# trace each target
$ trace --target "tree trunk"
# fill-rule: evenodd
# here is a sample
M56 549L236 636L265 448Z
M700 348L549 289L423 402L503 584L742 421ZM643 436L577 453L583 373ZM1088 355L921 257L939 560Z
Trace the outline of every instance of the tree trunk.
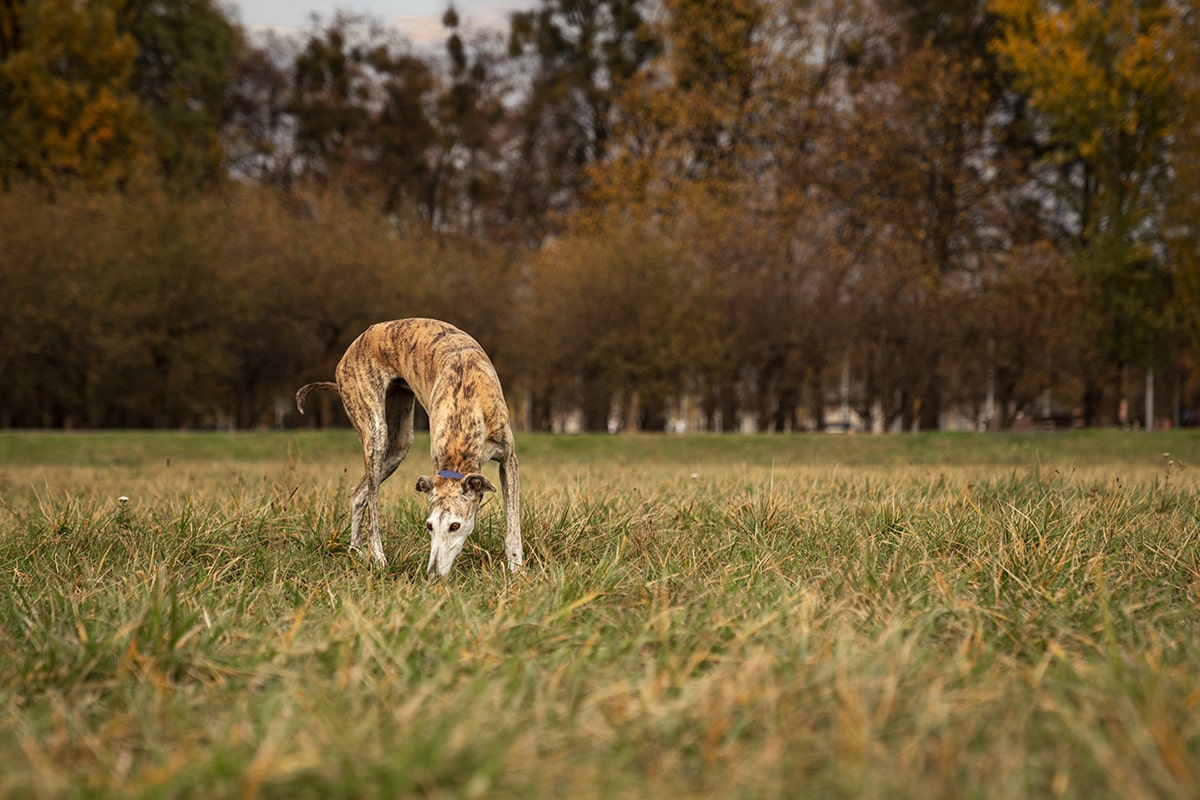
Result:
M930 381L927 385L920 402L920 409L918 417L919 430L926 431L940 430L941 396L940 387L936 381Z
M583 395L581 401L581 407L583 414L583 427L586 432L606 432L608 428L608 420L611 404L611 395L605 383L598 374L585 372L582 383Z
M821 376L821 369L811 369L808 374L810 415L816 432L822 432L826 429L825 406ZM849 381L848 368L844 375L842 400L843 418L837 421L843 424L849 430L849 411L848 388Z

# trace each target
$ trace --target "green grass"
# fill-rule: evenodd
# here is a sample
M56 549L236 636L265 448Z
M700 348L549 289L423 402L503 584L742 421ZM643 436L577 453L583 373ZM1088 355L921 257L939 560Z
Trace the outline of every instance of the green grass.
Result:
M528 572L514 579L503 570L501 504L491 503L448 580L421 578L427 553L414 477L429 468L426 439L383 489L386 569L379 572L345 554L346 492L361 469L356 442L349 432L278 434L7 434L0 443L0 797L900 797L1195 797L1200 790L1200 535L1200 438L1190 433L1139 434L1110 431L1031 436L519 437Z

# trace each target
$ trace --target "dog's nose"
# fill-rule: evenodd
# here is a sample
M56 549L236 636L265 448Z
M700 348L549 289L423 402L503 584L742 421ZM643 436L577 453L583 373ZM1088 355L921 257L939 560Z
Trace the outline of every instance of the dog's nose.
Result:
M427 567L426 574L427 579L437 580L444 576L450 569L442 569L440 564L438 554L435 552L432 553Z

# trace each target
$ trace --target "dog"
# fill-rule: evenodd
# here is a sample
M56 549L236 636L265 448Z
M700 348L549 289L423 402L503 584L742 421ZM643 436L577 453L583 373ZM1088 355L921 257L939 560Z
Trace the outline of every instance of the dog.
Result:
M413 442L414 402L419 402L429 415L434 475L419 477L415 487L430 501L426 527L432 541L426 575L446 576L473 529L485 492L496 492L495 486L480 472L484 462L497 460L506 520L505 550L510 571L520 572L524 559L520 525L518 463L506 404L497 372L484 350L471 336L450 324L433 319L413 318L375 324L365 330L349 347L335 369L335 382L314 382L301 387L296 394L297 409L303 414L306 395L317 389L337 392L363 447L365 474L351 492L351 552L361 552L365 522L370 559L379 567L387 566L381 542L378 495L380 486L407 456Z

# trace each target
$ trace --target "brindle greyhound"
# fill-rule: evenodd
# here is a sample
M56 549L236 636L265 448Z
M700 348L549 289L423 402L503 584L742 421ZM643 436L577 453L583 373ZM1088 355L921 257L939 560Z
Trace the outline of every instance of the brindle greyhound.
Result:
M520 527L518 464L506 406L498 376L486 353L472 337L444 321L417 318L381 323L369 327L349 347L335 370L336 382L309 383L296 392L297 407L302 414L307 393L321 389L337 391L362 444L366 473L351 493L351 551L361 551L364 519L369 518L368 548L371 559L380 567L387 565L381 542L378 502L379 487L407 456L413 442L414 401L419 401L429 414L432 457L436 473L418 478L415 489L428 495L429 509L426 526L432 540L427 575L446 576L471 532L485 491L496 492L494 485L480 473L483 462L497 460L507 523L505 546L509 570L520 571L524 560Z

